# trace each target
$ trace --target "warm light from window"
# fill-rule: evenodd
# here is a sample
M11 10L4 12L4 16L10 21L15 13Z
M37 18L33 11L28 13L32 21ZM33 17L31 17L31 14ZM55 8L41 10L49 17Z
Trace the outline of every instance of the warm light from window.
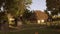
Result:
M40 24L40 20L38 20L38 24Z
M44 20L41 20L41 22L44 22Z

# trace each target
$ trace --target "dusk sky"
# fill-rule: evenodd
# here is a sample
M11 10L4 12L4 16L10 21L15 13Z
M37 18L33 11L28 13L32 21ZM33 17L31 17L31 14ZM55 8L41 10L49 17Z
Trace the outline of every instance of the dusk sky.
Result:
M32 0L32 3L30 7L30 10L45 10L46 8L46 2L45 1L47 0Z

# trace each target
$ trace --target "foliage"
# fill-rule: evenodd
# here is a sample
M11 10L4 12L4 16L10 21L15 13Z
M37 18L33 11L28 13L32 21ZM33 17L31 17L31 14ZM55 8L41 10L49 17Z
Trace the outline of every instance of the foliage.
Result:
M60 0L46 0L47 5L46 3L47 9L49 11L51 11L52 15L56 15L56 14L60 13Z
M25 23L28 23L29 22L29 18L32 17L30 16L34 14L29 10L27 9L26 8L25 12L24 12L22 17Z
M5 26L6 28L3 28L3 29L6 29L6 28L8 29L7 27L9 27L9 21L8 20L9 20L8 14L12 14L14 17L17 17L18 15L23 15L24 12L26 8L28 6L28 4L31 4L31 1L28 0L0 0L0 7L3 6L3 9L4 9L4 13L0 12L0 16L2 16L2 17L0 17L2 20L6 19L7 22L6 23L5 22L2 22L6 24ZM2 5L4 3L5 5L4 6ZM26 3L28 3L26 4ZM26 5L27 5L27 6ZM5 30L4 31L5 31Z
M48 11L46 10L44 10L47 15L49 15Z
M23 15L23 18L28 20L28 17L29 19L32 14L33 14L30 10L26 9Z
M0 8L2 5L5 11L5 13L9 14L7 13L9 13L15 16L15 17L19 15L23 15L24 11L25 13L26 7L28 7L32 2L32 0L0 0ZM5 5L4 6L1 4L5 3Z
M30 2L32 1L30 1L28 2L28 0L27 1L26 0L6 0L6 6L5 6L6 10L8 10L8 13L11 13L11 14L16 16L20 14L20 15L23 14L26 8L26 5L31 4ZM26 4L27 3L27 4Z

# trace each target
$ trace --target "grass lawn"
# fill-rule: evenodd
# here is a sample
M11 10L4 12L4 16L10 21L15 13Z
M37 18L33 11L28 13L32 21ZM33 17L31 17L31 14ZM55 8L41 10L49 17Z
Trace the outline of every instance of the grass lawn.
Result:
M36 34L34 33L41 34L60 34L60 31L56 31L53 29L41 28L42 29L36 28L38 29L28 29L17 32L8 32L8 34ZM1 33L0 32L0 34L1 34Z
M7 34L60 34L60 29L48 28L50 27L46 28L39 28L39 24L37 28L37 24L36 26L31 25L33 26L29 25L27 25L23 27L23 29L17 32L7 32ZM2 34L4 32L0 32L0 34ZM26 28L25 29L25 27L26 27ZM35 27L35 28L34 29L34 27Z

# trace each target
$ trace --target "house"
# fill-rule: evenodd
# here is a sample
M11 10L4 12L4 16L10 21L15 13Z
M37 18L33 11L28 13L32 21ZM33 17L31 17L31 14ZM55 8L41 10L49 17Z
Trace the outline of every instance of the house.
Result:
M35 13L30 17L31 21L35 21L36 23L41 24L45 22L46 20L47 22L48 16L46 13L39 10L36 10L32 13Z

